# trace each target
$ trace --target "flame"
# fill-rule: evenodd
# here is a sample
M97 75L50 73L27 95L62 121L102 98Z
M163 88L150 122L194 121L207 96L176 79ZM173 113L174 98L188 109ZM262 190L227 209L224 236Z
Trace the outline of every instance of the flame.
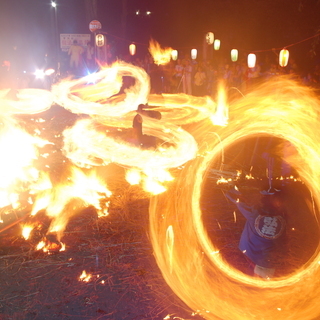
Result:
M59 241L56 241L52 242L47 239L44 239L39 242L36 247L36 250L39 251L41 250L46 253L51 254L54 252L61 252L66 250L66 245L63 243Z
M38 89L20 89L15 92L15 91L8 89L0 90L0 94L1 108L0 106L1 115L8 114L6 115L19 114L36 114L45 111L49 109L53 103L54 98L52 93L46 90ZM13 95L14 100L7 97Z
M45 246L45 240L44 242L43 240L39 242L36 247L36 250L40 250L44 248Z
M106 186L104 181L98 177L96 171L85 172L76 167L72 167L69 178L65 181L59 184L57 184L52 188L52 184L47 182L41 185L43 186L47 185L49 187L37 193L35 197L35 201L33 206L32 215L36 214L40 210L45 209L47 215L53 219L49 228L49 233L58 233L58 239L61 238L64 230L71 216L75 214L76 210L91 205L97 209L99 216L103 216L108 214L107 206L108 202L101 206L101 200L109 197L113 194Z
M38 148L43 146L49 142L37 137L33 137L21 128L17 122L12 117L1 115L0 134L0 147L2 154L0 161L0 208L10 205L14 208L19 207L19 193L23 191L27 185L32 184L38 177L39 172L34 167L34 162L38 157L39 153Z
M217 184L226 184L231 180L228 180L223 177L221 177L221 178L217 180Z
M117 123L122 122L117 118L137 109L139 104L145 104L150 91L150 80L148 75L144 69L136 67L124 62L120 61L115 63L111 67L107 67L96 73L96 79L100 80L95 84L86 87L87 81L86 77L75 80L65 80L53 86L52 91L56 102L70 111L77 114L84 114L95 115L111 118L107 120L116 119ZM108 98L115 94L116 90L121 88L123 76L129 76L135 79L135 84L127 90L125 97L121 96L117 96L112 99Z
M149 45L149 51L154 60L155 64L160 65L164 65L170 62L171 58L172 48L161 48L160 44L156 41L152 39L151 38Z
M141 179L141 173L138 169L134 168L130 168L126 173L126 178L127 182L128 182L132 185L136 185L140 183Z
M146 134L154 135L165 141L169 141L172 145L165 148L151 149L140 149L124 141L123 142L107 136L106 134L97 130L97 124L87 119L80 120L71 128L64 130L64 146L63 150L67 157L77 165L82 167L87 166L97 166L103 164L105 165L112 162L120 164L126 167L134 167L143 170L149 169L152 170L158 168L163 170L171 168L178 167L193 158L194 158L197 152L197 144L194 139L188 132L181 130L176 126L159 122L156 123L146 117L143 122L146 126Z
M315 134L319 126L318 108L320 102L311 89L301 86L294 81L286 78L278 78L265 84L255 91L229 105L230 121L228 126L215 127L215 135L208 135L213 129L206 121L189 130L198 142L202 154L185 165L175 178L175 183L168 195L151 197L150 207L150 227L151 239L158 264L166 281L177 295L191 308L206 319L244 320L251 319L290 319L301 320L318 318L320 311L318 302L320 286L319 251L315 252L309 263L289 275L267 281L248 276L228 264L219 253L214 241L210 240L203 225L200 204L201 191L208 166L221 158L221 143L226 147L247 137L265 135L280 137L291 142L297 151L295 155L290 156L286 160L298 173L302 180L306 183L312 194L319 194L320 184L319 166L320 136ZM168 227L174 229L174 245L168 246ZM319 208L319 198L315 197L316 205ZM217 134L221 139L215 139Z
M22 237L23 235L24 239L28 240L32 231L34 227L31 225L27 225L23 226L22 233Z
M79 281L88 282L89 282L92 276L91 274L87 274L85 270L84 269L82 273L79 277Z
M152 168L147 168L142 172L135 168L130 168L126 173L126 180L132 185L136 185L141 183L144 190L152 194L159 194L165 192L167 189L161 183L172 181L174 179L171 175L167 170Z
M226 101L226 95L224 87L222 82L221 81L218 85L217 109L216 113L211 116L211 120L214 125L217 125L224 126L228 124L228 107Z

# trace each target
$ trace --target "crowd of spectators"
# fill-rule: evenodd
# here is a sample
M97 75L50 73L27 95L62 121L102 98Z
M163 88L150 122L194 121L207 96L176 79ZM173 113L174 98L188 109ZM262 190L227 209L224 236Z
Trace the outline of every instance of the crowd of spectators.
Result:
M281 67L277 61L259 63L257 62L255 68L249 68L246 61L231 62L226 60L219 63L209 60L204 61L197 59L193 60L186 56L175 61L171 60L167 65L156 65L149 54L143 59L137 58L129 62L144 69L150 75L151 87L151 93L161 94L162 93L182 93L191 94L197 96L203 96L205 95L214 96L216 93L218 81L223 81L226 89L235 88L244 93L254 88L256 84L275 76L280 75L289 74L306 85L316 87L320 87L320 65L317 65L312 72L301 73L295 61L291 59L286 67Z
M158 65L154 63L152 56L148 53L144 57L140 58L134 56L118 57L114 57L113 61L118 59L123 60L142 68L147 72L150 77L151 87L151 93L161 94L164 93L183 93L198 96L203 96L207 95L215 97L218 86L218 82L223 81L226 89L235 88L244 93L254 88L256 84L262 81L275 76L285 74L290 74L306 85L318 88L320 87L320 64L317 64L311 71L302 73L293 59L289 59L288 67L280 67L276 56L272 59L261 61L257 60L255 68L249 68L245 59L233 63L230 59L211 59L203 60L199 58L192 60L188 54L176 60L171 60L167 65ZM61 67L61 75L66 76L74 75L78 77L83 76L94 70L96 65L93 61L93 48L90 44L85 48L79 48L83 51L71 50L80 46L73 45L69 51L60 57ZM16 82L11 79L27 79L25 75L22 75L22 68L18 73L18 56L15 54L18 50L14 50L10 57L10 61L3 61L0 74L0 85L3 86L6 84ZM74 52L80 56L76 60ZM29 85L30 80L27 85L19 85L18 87ZM109 64L113 62L111 61L105 62Z

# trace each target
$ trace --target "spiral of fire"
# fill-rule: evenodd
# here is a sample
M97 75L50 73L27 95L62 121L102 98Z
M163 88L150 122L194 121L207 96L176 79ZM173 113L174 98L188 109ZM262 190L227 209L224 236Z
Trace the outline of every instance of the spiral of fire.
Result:
M320 313L319 299L320 289L320 259L318 247L308 262L290 274L270 281L260 280L244 274L227 263L220 254L214 240L210 240L203 223L200 202L202 190L208 169L214 162L219 162L222 149L234 143L241 143L245 138L263 135L269 135L282 138L292 143L297 151L297 155L287 160L297 171L313 195L319 194L320 182L319 160L320 150L320 137L316 134L319 123L318 107L319 101L311 89L303 87L288 79L278 79L262 86L258 90L235 102L230 107L230 121L227 127L214 127L208 122L201 122L190 131L200 145L197 157L188 163L176 178L176 183L165 193L152 198L150 204L150 234L157 262L166 281L177 295L191 308L206 319L242 320L255 319L302 319L315 319ZM319 199L315 197L315 204L319 208Z

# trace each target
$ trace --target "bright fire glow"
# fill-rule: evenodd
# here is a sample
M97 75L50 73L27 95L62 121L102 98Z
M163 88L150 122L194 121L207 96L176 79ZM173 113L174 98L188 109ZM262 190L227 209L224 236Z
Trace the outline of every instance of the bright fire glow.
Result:
M22 232L22 236L27 240L28 240L33 229L33 226L29 225L24 225L26 226L23 226Z
M18 198L17 194L23 190L23 184L29 184L35 181L37 178L38 173L34 169L33 165L38 156L38 147L46 144L47 142L39 138L31 136L19 127L18 123L9 117L1 116L0 139L0 147L2 154L0 161L0 207L11 205L15 208L18 206Z

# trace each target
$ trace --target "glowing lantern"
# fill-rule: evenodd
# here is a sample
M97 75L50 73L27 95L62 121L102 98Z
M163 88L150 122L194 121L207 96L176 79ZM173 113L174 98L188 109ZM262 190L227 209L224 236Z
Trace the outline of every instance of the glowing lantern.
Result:
M176 50L172 50L171 54L172 60L176 61L178 57L178 51Z
M194 61L197 57L197 49L192 49L191 52L191 57Z
M208 32L206 35L206 40L207 44L212 45L214 42L214 34L212 32Z
M286 67L288 63L289 57L289 51L287 49L283 49L280 51L279 60L279 65L282 67Z
M236 49L232 49L231 52L231 59L234 63L235 62L238 60L238 50Z
M135 55L136 51L136 45L132 43L132 44L129 45L129 49L130 55L133 55L131 56Z
M251 52L248 56L248 67L250 68L254 68L256 63L256 55L252 53Z
M103 47L105 43L105 39L103 34L97 34L95 37L96 46L99 47Z
M220 48L220 40L219 39L215 39L214 42L214 50L219 50Z

